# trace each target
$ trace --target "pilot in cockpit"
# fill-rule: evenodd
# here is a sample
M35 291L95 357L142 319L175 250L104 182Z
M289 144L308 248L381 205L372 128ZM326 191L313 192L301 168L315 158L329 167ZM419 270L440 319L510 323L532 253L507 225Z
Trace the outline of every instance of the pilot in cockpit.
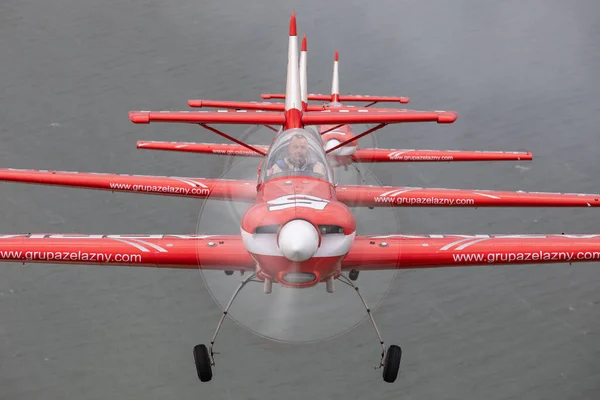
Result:
M291 139L288 146L288 156L277 161L268 171L268 176L285 171L307 171L316 173L322 176L326 176L325 166L319 161L310 160L309 153L308 142L307 138L300 134L296 134Z

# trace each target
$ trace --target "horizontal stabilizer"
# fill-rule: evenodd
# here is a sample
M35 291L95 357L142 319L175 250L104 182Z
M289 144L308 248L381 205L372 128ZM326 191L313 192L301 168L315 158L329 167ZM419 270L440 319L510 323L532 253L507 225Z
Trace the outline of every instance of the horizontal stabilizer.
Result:
M552 264L561 263L600 262L600 234L546 234L533 235L523 234L493 235L403 235L357 236L349 253L342 262L342 270L377 270L462 267L467 266L476 266L489 267L497 265Z
M137 141L137 148L141 149L160 150L198 153L237 156L263 157L258 153L250 150L243 146L228 144L202 143L151 141ZM256 148L266 153L268 150L268 146L252 145L252 147Z
M195 178L117 174L99 173L88 173L65 171L31 170L12 169L0 169L0 181L57 186L103 190L118 192L137 193L170 196L208 199L215 200L228 200L244 202L254 202L256 198L256 182L240 180L230 180Z
M532 153L528 152L479 151L451 150L438 150L390 149L358 149L352 156L353 162L440 162L485 161L527 161L532 160Z
M36 263L49 264L71 264L131 267L167 268L182 269L236 270L254 271L254 263L244 246L240 235L171 235L155 234L145 235L61 234L31 233L29 234L0 234L0 262Z
M382 102L392 102L406 104L404 103L409 103L410 99L406 97L379 96L359 95L339 95L339 100L341 103L350 102L371 102L375 103ZM308 94L308 101L323 101L327 102L331 100L331 94L327 95L323 94ZM261 94L262 99L281 99L285 98L285 94Z
M512 191L475 190L434 188L345 185L337 186L336 195L338 200L351 207L503 207L600 207L600 194L558 193Z

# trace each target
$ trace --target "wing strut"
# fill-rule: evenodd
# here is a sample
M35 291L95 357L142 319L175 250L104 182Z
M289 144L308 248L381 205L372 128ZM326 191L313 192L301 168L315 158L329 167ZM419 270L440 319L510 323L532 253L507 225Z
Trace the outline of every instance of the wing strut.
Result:
M213 132L230 140L255 152L265 157L266 153L254 147L234 138L215 128L209 126L203 123L198 124L204 128Z
M362 133L355 137L353 137L345 141L326 151L326 153L329 153L349 143L357 140L364 136L368 135L369 134L386 126L388 124L386 123L380 123L380 124Z
M346 125L347 124L340 124L321 132L321 135L323 135L332 131L340 128Z
M269 129L275 132L277 132L277 129L269 125L267 125L265 124L264 126Z

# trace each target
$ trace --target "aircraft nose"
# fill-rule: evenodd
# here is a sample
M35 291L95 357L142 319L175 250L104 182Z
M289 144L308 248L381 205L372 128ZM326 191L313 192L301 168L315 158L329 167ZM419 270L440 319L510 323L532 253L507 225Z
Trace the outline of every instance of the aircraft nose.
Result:
M279 232L278 244L284 255L289 261L300 262L310 259L317 251L319 243L319 235L315 227L310 223L304 220L292 220L284 225Z

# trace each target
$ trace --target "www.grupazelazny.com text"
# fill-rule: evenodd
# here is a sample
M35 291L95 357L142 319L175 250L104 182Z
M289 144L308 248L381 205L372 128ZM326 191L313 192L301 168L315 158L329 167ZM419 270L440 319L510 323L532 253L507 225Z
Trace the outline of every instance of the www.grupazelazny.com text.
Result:
M478 253L453 254L453 261L459 263L477 262L498 263L549 261L566 262L588 260L600 260L600 251L561 252L539 251L534 252L508 252Z
M127 254L115 253L117 254L92 252L72 251L0 251L0 258L5 259L27 262L26 261L59 261L106 263L112 262L123 263L138 263L142 262L142 254Z

